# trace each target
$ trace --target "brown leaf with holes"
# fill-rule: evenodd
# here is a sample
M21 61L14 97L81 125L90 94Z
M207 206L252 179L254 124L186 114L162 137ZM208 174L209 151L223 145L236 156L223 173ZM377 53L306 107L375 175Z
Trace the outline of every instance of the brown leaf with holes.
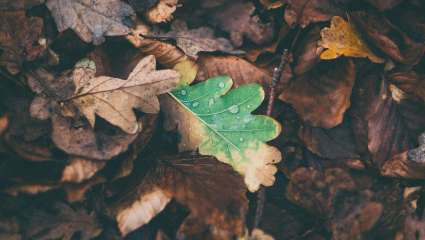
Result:
M43 54L46 49L46 45L43 42L43 22L42 18L36 17L27 17L24 11L2 11L0 15L0 22L2 23L0 26L0 66L4 67L12 74L16 74L20 72L24 61L30 61L34 60Z
M334 127L342 122L345 111L350 107L350 101L351 91L354 84L355 76L355 64L350 60L343 59L333 62L324 62L317 65L310 71L298 76L287 84L279 97L280 100L290 103L305 122L313 126L326 128L330 128Z
M212 23L216 25L224 31L229 33L231 41L235 47L240 47L244 41L244 37L245 37L254 43L260 45L265 44L271 41L274 35L274 30L272 24L262 22L259 16L254 13L255 7L253 3L251 2L241 0L237 0L228 3L218 8L211 13Z
M226 236L240 236L244 230L244 217L247 210L247 201L245 195L246 190L242 178L227 165L219 162L212 157L187 155L162 158L158 165L151 170L142 180L135 175L134 183L130 184L129 193L119 201L113 207L120 231L125 235L148 222L159 213L172 198L189 208L191 219L196 218L198 223L207 225L216 230L210 234L226 234ZM138 190L134 192L135 186ZM225 195L219 193L226 193Z

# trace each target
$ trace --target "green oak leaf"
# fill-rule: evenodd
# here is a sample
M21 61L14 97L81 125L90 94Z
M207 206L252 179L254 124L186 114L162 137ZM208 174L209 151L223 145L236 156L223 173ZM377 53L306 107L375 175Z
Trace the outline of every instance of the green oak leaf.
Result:
M233 82L229 76L218 76L192 86L185 86L171 92L170 96L180 104L176 104L169 100L166 106L166 124L170 130L173 125L177 126L182 137L182 144L178 147L182 150L187 150L199 148L199 152L204 155L213 155L219 160L230 165L237 171L245 176L245 181L250 191L256 191L260 185L271 186L274 182L274 175L277 170L274 164L281 160L281 153L275 148L264 143L277 137L281 130L280 124L271 117L251 114L264 100L264 92L261 86L257 84L250 84L231 90Z

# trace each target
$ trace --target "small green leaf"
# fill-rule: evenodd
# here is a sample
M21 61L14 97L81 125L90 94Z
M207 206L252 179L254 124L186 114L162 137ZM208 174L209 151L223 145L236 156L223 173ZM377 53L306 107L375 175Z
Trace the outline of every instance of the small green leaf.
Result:
M264 92L261 86L257 84L245 85L230 91L233 81L229 76L218 76L192 86L186 86L173 91L170 95L182 105L186 110L192 114L199 123L193 123L190 131L179 132L183 134L199 134L201 139L199 147L200 153L206 155L214 155L217 159L230 165L237 171L244 175L246 184L251 191L257 190L260 184L268 186L273 185L276 168L273 164L281 160L281 154L277 149L264 143L278 137L281 130L280 124L270 117L250 114L263 102Z

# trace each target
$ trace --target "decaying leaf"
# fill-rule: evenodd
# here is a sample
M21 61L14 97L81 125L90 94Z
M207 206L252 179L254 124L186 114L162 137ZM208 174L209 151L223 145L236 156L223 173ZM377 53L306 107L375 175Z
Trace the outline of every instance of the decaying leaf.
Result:
M26 226L23 230L23 235L24 239L38 239L42 240L57 239L71 240L73 237L78 235L81 240L89 240L101 233L100 224L97 220L95 215L86 213L84 209L74 209L67 204L56 202L47 209L39 209L35 208L29 209L22 217L22 224Z
M158 62L163 65L170 68L174 67L178 63L188 59L186 55L179 49L175 46L171 44L155 40L148 39L144 39L138 42L134 45L139 48L141 52L147 55L154 55Z
M168 92L176 86L179 79L179 75L176 71L170 70L165 70L155 71L156 62L154 56L148 56L140 61L130 74L127 80L104 76L94 77L95 70L90 67L90 62L82 62L78 63L74 72L73 80L76 86L76 91L71 100L85 116L93 127L95 123L95 114L103 118L112 124L119 127L124 131L130 134L136 133L140 129L132 109L139 109L148 113L157 113L159 110L159 103L156 95L162 94Z
M272 40L274 34L274 30L271 23L264 23L260 20L259 16L254 14L255 8L254 4L248 1L239 0L228 3L216 9L212 14L213 22L211 23L218 25L222 29L230 34L231 41L235 47L239 47L242 45L244 36L256 44L264 44Z
M180 62L175 65L174 65L173 69L177 71L180 75L180 77L179 86L186 85L188 85L194 81L196 77L198 70L198 66L196 63L189 59L181 61Z
M290 103L305 122L313 126L328 128L334 127L342 122L345 112L350 105L350 98L355 79L355 64L350 60L341 59L335 62L325 62L321 63L311 70L297 77L288 83L279 97L283 101Z
M124 2L119 0L106 0L102 1L80 0L71 1L65 0L48 0L46 4L56 22L59 32L63 32L69 28L73 29L84 42L92 42L96 45L101 44L104 40L104 36L115 36L130 34L130 28L125 23L125 19L135 15L135 14L132 8Z
M404 91L409 94L411 94L416 96L421 99L425 102L425 76L414 71L411 71L407 72L398 72L390 74L388 77L391 82L395 84Z
M169 201L173 198L178 202L188 207L191 212L189 218L196 218L196 222L208 225L217 230L215 232L225 231L237 236L242 234L244 227L244 217L247 210L247 200L245 196L246 191L241 178L228 166L217 161L212 157L195 156L187 155L181 155L176 157L162 159L157 166L148 173L142 181L138 180L137 186L138 192L131 188L129 193L117 203L116 218L120 231L124 235L147 223L161 211ZM232 193L224 195L219 193Z
M171 20L173 16L172 15L176 10L177 8L178 0L159 0L159 2L152 8L145 13L147 20L153 23L159 23L166 22Z
M327 21L334 15L342 15L343 11L331 0L287 0L288 7L286 8L284 17L286 22L291 26L293 26L296 24L300 24L303 28L307 26L311 23Z
M325 28L321 30L321 40L319 44L326 49L321 53L320 58L323 59L334 59L338 57L343 55L349 57L366 57L373 62L378 63L382 63L383 59L375 55L367 45L365 41L361 38L359 34L351 23L346 21L342 17L336 16L332 18L330 28Z
M182 137L179 147L181 151L199 149L201 154L216 156L218 160L231 165L237 171L245 176L245 181L250 191L255 191L262 185L269 186L273 184L276 171L274 164L281 160L281 153L275 148L264 143L273 139L279 135L281 128L279 124L269 117L250 114L260 105L264 98L264 92L260 86L256 84L245 85L231 91L227 94L233 83L232 79L226 76L219 76L193 86L183 87L170 93L172 98L164 99L163 105L167 119L166 129L171 130L177 127Z
M179 20L175 20L171 26L171 31L161 35L161 37L173 38L176 42L178 47L184 51L186 55L191 57L195 59L198 57L198 52L208 52L219 51L227 53L241 53L241 51L235 50L231 43L227 39L223 38L218 38L214 36L214 30L208 27L202 27L194 29L189 29L184 21Z
M25 15L25 11L2 11L0 15L0 66L4 66L11 74L15 74L20 73L23 61L30 61L34 60L42 54L46 49L43 38L43 20L38 17L28 17Z

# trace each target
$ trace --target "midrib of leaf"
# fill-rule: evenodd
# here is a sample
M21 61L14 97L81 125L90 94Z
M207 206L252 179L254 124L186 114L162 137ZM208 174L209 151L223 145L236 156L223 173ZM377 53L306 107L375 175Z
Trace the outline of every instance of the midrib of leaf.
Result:
M241 149L219 132L215 129L209 124L202 119L203 118L198 117L199 121L200 121L205 125L213 132L217 135L219 136L227 142L238 151L239 151L240 153ZM168 94L180 104L184 108L191 113L196 116L198 116L198 115L185 105L175 96L174 95L173 93L169 92Z

